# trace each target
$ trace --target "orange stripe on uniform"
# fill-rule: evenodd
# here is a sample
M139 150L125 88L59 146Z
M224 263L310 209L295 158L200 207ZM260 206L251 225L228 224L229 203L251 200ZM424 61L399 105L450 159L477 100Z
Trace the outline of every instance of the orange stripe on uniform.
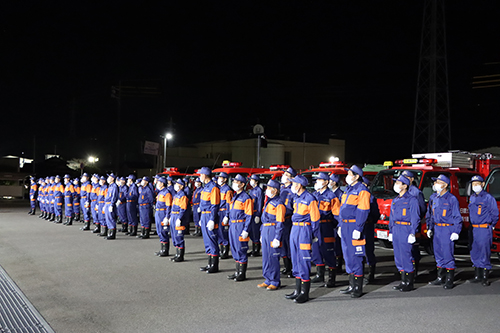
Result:
M335 237L324 237L324 242L327 243L335 243L336 239Z
M245 208L245 214L250 216L253 215L253 200L251 199L247 199L244 204Z
M339 199L335 197L335 198L332 199L332 209L331 211L333 215L339 215L340 209L340 203Z
M283 222L285 221L285 217L286 209L284 205L283 204L279 204L276 208L276 221L279 222Z
M304 243L300 243L299 248L300 246L300 250L311 250L311 244Z
M325 201L321 201L319 204L319 210L324 211L329 211L331 208L331 202Z
M361 191L358 198L358 207L356 208L363 210L369 210L370 208L370 200L371 194L367 191Z
M362 240L352 240L352 245L355 246L359 246L366 245L366 240L364 239Z
M311 222L316 222L320 220L320 215L317 201L312 201L309 205L309 213L311 220Z
M210 196L210 198L211 204L216 205L220 204L220 192L219 188L218 188L214 186L211 191Z

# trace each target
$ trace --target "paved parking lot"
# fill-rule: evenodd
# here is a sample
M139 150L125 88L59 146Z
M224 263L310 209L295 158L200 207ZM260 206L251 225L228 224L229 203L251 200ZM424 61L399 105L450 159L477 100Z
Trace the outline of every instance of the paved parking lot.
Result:
M393 291L392 286L398 283L391 249L377 247L376 253L379 261L375 284L364 287L366 294L358 300L338 293L347 283L347 275L338 276L338 287L331 289L320 288L313 284L311 291L312 301L299 305L283 298L293 289L293 279L282 279L283 288L277 291L264 291L255 286L261 282L261 258L249 258L248 281L238 283L225 279L234 269L234 260L221 260L221 274L208 274L198 271L207 261L201 238L186 237L186 262L174 263L168 259L154 256L159 247L159 239L142 240L118 233L116 240L108 241L88 232L79 231L79 222L70 227L54 224L28 215L25 206L6 205L3 201L0 205L0 264L28 299L56 332L253 332L257 331L288 332L303 329L319 332L342 330L353 332L374 332L497 331L496 317L500 303L500 284L497 271L493 273L491 287L485 287L463 283L474 275L465 248L457 248L458 267L456 277L457 288L450 290L428 285L434 265L433 258L426 255L423 259L415 291L408 293ZM495 270L500 271L499 261L494 257Z

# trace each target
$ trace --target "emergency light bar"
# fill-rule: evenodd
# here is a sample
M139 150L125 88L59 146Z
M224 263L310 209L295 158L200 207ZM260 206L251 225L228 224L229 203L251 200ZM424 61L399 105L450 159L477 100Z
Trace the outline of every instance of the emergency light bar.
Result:
M169 167L167 168L166 169L165 167L164 172L169 172L167 171L174 172L178 172L178 168L176 167Z
M242 162L236 162L224 161L222 164L223 167L238 167L242 166Z
M321 162L319 165L319 167L323 168L332 167L342 167L347 165L343 162L339 161L334 161L336 162Z
M272 171L281 170L286 170L291 166L287 165L272 165L268 168Z
M438 161L435 159L431 159L426 158L422 159L410 159L396 160L394 163L398 165L409 164L422 164L429 165L436 164Z

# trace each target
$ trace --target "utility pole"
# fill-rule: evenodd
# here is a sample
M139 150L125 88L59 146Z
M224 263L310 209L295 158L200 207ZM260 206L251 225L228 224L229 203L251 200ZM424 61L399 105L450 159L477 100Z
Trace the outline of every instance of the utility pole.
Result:
M451 131L448 84L445 19L444 0L425 0L424 5L423 19L417 89L414 120L412 151L414 153L447 151L451 148Z

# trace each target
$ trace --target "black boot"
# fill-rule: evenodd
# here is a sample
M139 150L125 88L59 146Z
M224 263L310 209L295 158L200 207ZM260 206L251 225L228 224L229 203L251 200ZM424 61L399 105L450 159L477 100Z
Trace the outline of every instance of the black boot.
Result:
M404 277L404 284L402 288L399 290L402 292L408 292L413 290L414 288L414 282L415 272L402 272L402 277Z
M343 273L342 266L343 261L343 257L342 256L338 256L336 259L337 263L337 274L339 274L339 275Z
M184 261L185 248L177 248L178 254L174 259L174 262L180 262Z
M437 271L437 278L429 283L429 284L434 285L441 285L445 283L446 269L444 268L439 268L438 266Z
M112 240L116 239L116 228L112 229L109 229L108 234L109 235L105 238L108 240Z
M101 232L100 236L103 237L107 237L107 234L108 230L107 226L101 226Z
M137 231L138 227L136 226L130 226L130 231L129 236L137 236Z
M60 216L56 216L55 219L54 223L59 224L63 223L62 222L62 215L58 215Z
M128 223L123 223L122 226L122 233L123 231L126 235L129 234L128 227Z
M210 268L212 264L212 257L210 254L208 257L208 265L203 267L200 267L200 271L208 271Z
M141 229L141 234L136 236L138 238L142 238L145 234L145 229L143 226Z
M220 259L228 259L230 257L229 254L229 244L227 245L221 245L221 254Z
M340 290L340 293L343 294L351 294L353 292L354 288L354 274L349 274L349 285L346 289Z
M285 295L285 298L288 299L295 299L300 295L302 286L302 282L300 278L296 278L296 283L294 292L293 292L290 294Z
M52 214L48 212L47 211L45 218L45 220L50 221L50 220L52 216Z
M489 271L488 269L484 268L485 269L481 268L480 267L480 271L482 271L481 275L482 279L481 283L482 285L483 286L490 286L490 282L488 281Z
M79 213L75 213L74 216L74 221L77 221L77 223L80 219L80 214Z
M232 280L236 278L238 276L240 268L240 264L237 262L235 263L236 267L235 273L232 274L227 276L228 279Z
M403 288L405 282L404 279L404 271L400 271L400 274L401 280L399 284L400 285L394 286L391 288L394 290L400 290L401 292L401 288Z
M254 244L252 244L252 254L253 252L252 256L254 257L257 257L261 255L261 253L260 255L261 245L259 241L258 243ZM255 244L255 248L254 246Z
M52 213L50 217L50 220L48 221L54 222L56 218L55 213Z
M295 298L294 302L299 303L304 303L308 301L309 301L309 294L311 283L311 281L306 281L308 282L302 281L301 284L301 291L299 295Z
M284 265L284 269L280 272L284 275L290 278L293 278L292 266L292 262L290 258L286 257L284 257L283 260Z
M329 267L328 270L328 277L329 279L328 282L323 286L327 288L331 288L335 287L336 279L336 268L333 268Z
M85 231L90 230L90 221L86 221L86 223L84 227L80 228L80 230Z
M485 271L478 267L475 267L475 274L474 279L467 280L467 283L478 283L482 282L483 277L482 276L482 272Z
M68 222L66 224L67 226L71 226L73 221L73 217L68 217Z
M101 230L101 228L100 224L96 224L96 226L92 232L92 233L96 234L100 234Z
M316 266L317 273L315 277L310 281L313 283L324 283L325 279L324 280L325 272L325 266L323 265L319 266Z
M157 254L161 257L164 257L169 256L169 243L165 243L161 244L163 245L162 250L161 249L159 254Z
M369 266L369 274L365 284L369 283L373 283L375 280L375 275L376 265L374 264Z
M219 256L213 256L212 261L212 263L210 267L206 272L209 273L217 273L219 270Z
M452 289L454 286L454 269L447 269L446 272L446 281L443 287L445 289Z
M363 292L363 276L357 277L353 274L354 280L354 288L351 294L351 298L358 298L362 296Z
M176 249L176 253L174 257L170 258L170 261L174 261L179 255L180 254L179 250L180 250L177 246Z
M39 214L39 218L43 218L45 213L44 212L41 212L40 216Z
M68 217L66 215L64 219L63 225L67 225L68 221ZM57 217L56 220L57 222Z
M145 228L144 235L140 238L145 239L149 239L150 237L150 228Z
M236 281L242 281L246 280L247 263L240 263L239 266L239 271L238 275L233 279Z

